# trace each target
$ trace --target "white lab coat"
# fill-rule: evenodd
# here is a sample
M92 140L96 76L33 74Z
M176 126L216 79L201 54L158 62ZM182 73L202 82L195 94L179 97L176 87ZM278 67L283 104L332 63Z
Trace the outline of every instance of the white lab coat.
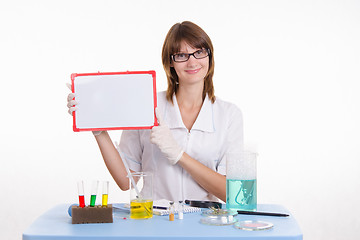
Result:
M165 123L169 126L174 138L187 154L211 169L221 174L226 175L226 164L225 153L228 151L239 151L243 150L243 122L241 110L233 104L218 99L212 104L208 97L205 99L200 112L191 130L187 129L182 121L175 95L173 97L173 105L167 101L165 92L161 92L157 94L158 107ZM120 144L120 149L130 168L134 171L153 172L153 199L166 199L176 201L188 199L191 200L204 200L217 201L218 199L200 186L183 168L178 165L171 165L158 147L150 142L150 130L127 130L122 133Z

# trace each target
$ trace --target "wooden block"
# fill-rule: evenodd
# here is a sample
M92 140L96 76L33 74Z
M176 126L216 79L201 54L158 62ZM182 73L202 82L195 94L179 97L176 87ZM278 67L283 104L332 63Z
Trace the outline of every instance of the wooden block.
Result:
M78 206L72 206L72 224L76 224L97 223L112 223L113 221L112 210L112 206L110 203L107 207L103 207L99 205L98 205L94 207L87 206L83 208L82 208Z

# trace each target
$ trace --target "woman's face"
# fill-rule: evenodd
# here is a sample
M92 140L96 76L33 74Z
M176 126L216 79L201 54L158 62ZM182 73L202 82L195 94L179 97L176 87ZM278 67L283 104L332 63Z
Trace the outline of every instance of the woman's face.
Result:
M209 57L201 58L203 59L197 59L193 57L195 56L190 56L190 58L185 62L172 62L171 66L173 66L178 76L179 80L179 84L196 84L203 83L205 77L208 72L209 68ZM192 48L192 47L185 42L181 42L181 47L179 53L193 53L201 49Z

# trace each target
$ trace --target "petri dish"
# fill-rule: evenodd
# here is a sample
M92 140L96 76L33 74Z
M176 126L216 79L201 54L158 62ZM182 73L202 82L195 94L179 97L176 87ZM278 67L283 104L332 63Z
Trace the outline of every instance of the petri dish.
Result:
M238 221L231 215L228 216L207 216L200 219L200 221L202 224L209 225L223 226L227 225L231 225Z
M238 212L236 210L222 209L206 209L208 210L203 210L202 213L203 216L230 216L230 215L234 216L238 215Z
M237 211L225 209L213 208L209 208L211 209L203 210L202 212L202 216L205 216L199 221L202 223L208 225L216 225L218 226L231 225L238 221L233 217L238 214Z
M234 227L238 229L250 231L252 231L267 230L272 228L273 226L273 224L268 222L259 221L255 220L248 220L244 221L241 221L234 224Z

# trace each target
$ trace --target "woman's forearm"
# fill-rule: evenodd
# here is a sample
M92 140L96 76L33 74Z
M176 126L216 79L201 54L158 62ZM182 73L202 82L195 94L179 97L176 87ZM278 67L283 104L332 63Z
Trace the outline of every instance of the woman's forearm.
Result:
M178 164L188 172L197 183L210 193L214 195L220 199L225 202L226 200L226 177L216 172L202 164L196 160L190 157L188 154L184 153L178 163Z
M103 130L103 132L95 137L106 166L108 169L113 178L119 187L123 190L128 190L129 188L129 180L127 177L127 173L121 158L117 150L113 144L111 139L107 132Z

